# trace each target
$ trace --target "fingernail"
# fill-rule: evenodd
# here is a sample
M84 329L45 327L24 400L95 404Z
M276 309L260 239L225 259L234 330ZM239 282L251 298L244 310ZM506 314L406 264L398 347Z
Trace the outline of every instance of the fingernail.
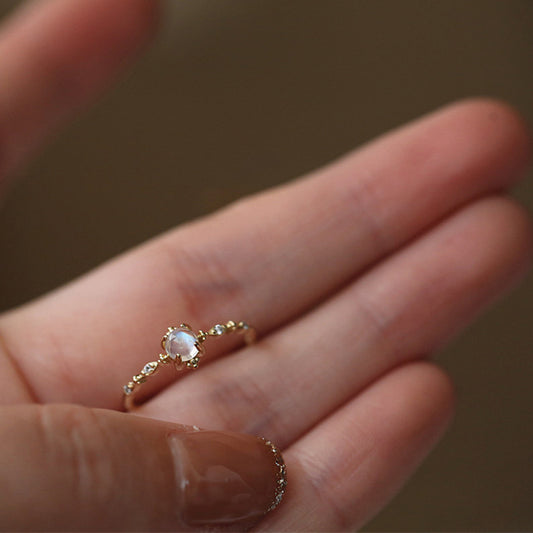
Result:
M267 512L273 509L280 503L286 484L286 474L285 467L281 454L271 442L254 436L227 432L197 430L183 433L174 433L168 437L173 456L180 503L182 521L189 526L223 526L227 525L249 527L258 521Z

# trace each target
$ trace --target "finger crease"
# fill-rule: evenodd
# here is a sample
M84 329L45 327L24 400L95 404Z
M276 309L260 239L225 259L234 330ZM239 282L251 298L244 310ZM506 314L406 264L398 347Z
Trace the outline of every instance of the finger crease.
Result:
M3 354L6 362L13 370L18 379L19 384L24 391L30 398L32 402L36 403L40 403L40 402L35 391L28 380L17 361L16 358L10 349L0 325L0 354Z

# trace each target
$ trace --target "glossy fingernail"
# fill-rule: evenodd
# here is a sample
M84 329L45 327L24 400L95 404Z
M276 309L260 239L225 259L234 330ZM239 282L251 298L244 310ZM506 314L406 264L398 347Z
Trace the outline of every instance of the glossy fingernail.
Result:
M209 526L228 526L247 528L262 518L265 513L273 509L280 503L286 484L285 466L280 453L271 442L257 437L229 432L207 431L200 430L181 433L176 433L169 436L169 442L173 455L180 502L181 518L184 523L192 527Z

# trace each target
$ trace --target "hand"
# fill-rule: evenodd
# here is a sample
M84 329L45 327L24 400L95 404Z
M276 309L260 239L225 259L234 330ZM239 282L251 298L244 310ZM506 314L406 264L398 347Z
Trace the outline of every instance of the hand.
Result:
M235 204L207 218L169 232L58 291L0 316L0 367L2 402L0 409L0 528L5 529L179 530L225 519L242 528L257 520L256 531L351 530L364 524L391 498L441 436L453 413L453 392L447 376L426 358L524 274L531 253L531 230L526 214L504 193L521 174L529 159L529 139L520 118L505 105L485 99L457 103L389 134L305 178ZM5 27L0 39L0 149L3 174L15 167L58 122L99 92L124 61L146 43L156 23L155 3L151 0L52 0L35 2ZM121 412L121 386L148 361L157 357L159 338L169 324L189 321L197 330L228 319L245 320L257 327L260 342L242 351L237 344L211 343L200 369L178 374L164 367L137 416ZM273 460L259 440L227 431L265 436L283 450L289 482L283 504L262 518L273 494ZM253 499L238 503L233 496L243 479ZM210 465L203 480L193 477ZM195 431L192 424L214 431Z

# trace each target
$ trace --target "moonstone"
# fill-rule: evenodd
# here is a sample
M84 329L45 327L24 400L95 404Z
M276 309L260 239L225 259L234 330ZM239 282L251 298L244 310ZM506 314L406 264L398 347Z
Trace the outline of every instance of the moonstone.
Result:
M195 335L189 330L182 328L177 328L168 333L165 343L165 349L168 355L172 360L176 360L178 357L184 362L190 361L200 354L200 352L197 346L197 340Z

